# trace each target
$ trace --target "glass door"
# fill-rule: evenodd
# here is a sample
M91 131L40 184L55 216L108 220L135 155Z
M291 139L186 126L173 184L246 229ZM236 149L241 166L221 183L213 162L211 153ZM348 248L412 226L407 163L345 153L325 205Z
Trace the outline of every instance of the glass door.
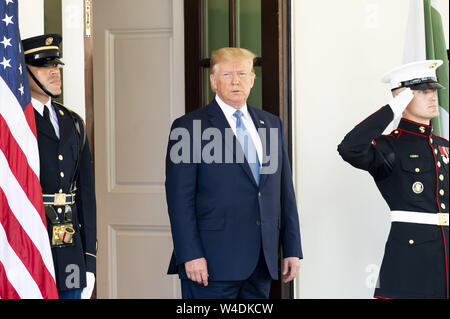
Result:
M204 13L205 17L204 30L204 47L202 63L204 77L205 93L205 102L208 103L213 99L214 93L211 89L209 79L209 59L213 51L225 47L240 47L245 48L253 52L259 57L256 62L255 69L256 76L255 83L248 100L248 104L258 108L262 108L262 70L261 63L257 63L261 58L261 0L237 0L233 1L223 0L203 0L205 9Z

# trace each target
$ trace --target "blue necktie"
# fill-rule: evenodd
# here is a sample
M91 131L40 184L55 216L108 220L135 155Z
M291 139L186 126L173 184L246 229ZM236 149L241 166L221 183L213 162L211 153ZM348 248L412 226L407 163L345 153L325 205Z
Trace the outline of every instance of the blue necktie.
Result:
M242 120L243 113L239 109L232 115L237 118L236 127L236 134L244 153L252 173L257 185L259 186L260 178L260 163L258 157L256 148L251 137L244 124Z

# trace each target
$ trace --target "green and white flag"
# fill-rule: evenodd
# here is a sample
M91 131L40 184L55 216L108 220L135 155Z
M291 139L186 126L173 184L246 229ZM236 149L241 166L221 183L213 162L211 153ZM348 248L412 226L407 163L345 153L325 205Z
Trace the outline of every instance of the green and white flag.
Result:
M443 85L446 89L438 90L438 94L440 109L440 117L433 120L434 133L443 137L449 140L449 64L447 52L447 47L441 15L439 9L437 0L410 0L410 8L404 56L404 63L414 62L420 60L443 60L443 65L437 69L437 75L439 83Z

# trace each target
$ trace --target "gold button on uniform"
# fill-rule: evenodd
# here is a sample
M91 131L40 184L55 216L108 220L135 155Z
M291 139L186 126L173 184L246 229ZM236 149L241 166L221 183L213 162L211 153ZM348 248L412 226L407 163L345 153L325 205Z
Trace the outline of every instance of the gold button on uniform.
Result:
M63 160L63 156L60 154L58 157L58 158L61 162Z
M421 133L425 133L426 130L425 127L421 126L420 128L419 126L419 129Z
M61 189L59 189L59 193L63 193L63 190Z
M393 132L396 134L398 134L400 132L397 130Z
M444 196L445 193L443 189L442 188L439 192L440 195L443 196Z
M437 155L438 154L438 150L436 149L434 149L434 153Z
M420 172L420 168L415 168L415 172L418 173Z
M63 179L64 177L64 173L62 172L61 171L60 175Z
M439 162L438 160L437 165L440 169L441 165L442 165L440 161Z
M432 144L433 143L433 139L431 137L430 139L430 143Z
M445 210L446 209L446 205L443 203L441 203L441 208Z
M443 181L444 181L444 176L442 173L439 177L440 180Z
M410 239L412 240L409 240L409 244L412 245L414 244L414 240Z
M60 215L62 212L62 208L58 208L57 211Z

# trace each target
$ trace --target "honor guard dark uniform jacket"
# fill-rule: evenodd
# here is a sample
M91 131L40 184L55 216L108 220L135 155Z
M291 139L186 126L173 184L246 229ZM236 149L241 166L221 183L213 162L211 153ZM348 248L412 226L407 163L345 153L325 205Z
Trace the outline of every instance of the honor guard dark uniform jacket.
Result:
M75 233L72 246L52 247L52 252L55 269L56 280L58 291L66 291L71 289L84 288L86 284L86 272L96 273L96 208L94 180L91 155L87 139L83 144L84 128L82 120L76 113L55 102L51 102L57 114L60 133L60 139L56 136L55 131L51 123L42 116L35 110L38 143L40 158L40 180L43 194L51 195L48 197L44 196L44 205L48 199L53 200L55 194L70 194L70 185L76 175L76 186L74 202L72 197L68 200L72 213L72 222ZM66 210L66 205L51 205L57 213L60 220L64 220L64 214ZM52 224L47 215L47 223L50 239L52 241ZM79 161L77 172L76 170L78 157ZM79 150L80 145L84 147ZM78 133L76 125L80 131Z
M449 298L448 269L449 244L448 237L449 186L448 141L432 133L432 127L402 119L397 129L388 135L381 135L393 119L393 112L390 106L386 105L361 123L345 136L338 150L343 159L355 167L369 172L374 179L378 188L392 211L411 212L416 212L436 215L437 225L392 220L390 232L385 248L385 252L379 276L379 280L374 297L385 298Z

